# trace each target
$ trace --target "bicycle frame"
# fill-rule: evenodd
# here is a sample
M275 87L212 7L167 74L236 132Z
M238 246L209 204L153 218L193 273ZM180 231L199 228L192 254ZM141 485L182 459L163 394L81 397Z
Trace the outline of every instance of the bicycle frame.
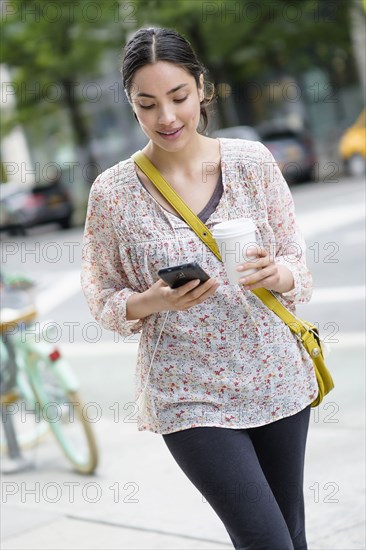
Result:
M3 334L5 340L14 349L16 368L16 387L26 403L38 417L38 421L46 420L47 424L51 429L66 456L80 473L91 474L95 469L98 462L98 452L92 428L89 422L82 414L83 404L79 395L80 384L72 369L71 365L62 356L57 346L45 338L43 329L45 325L49 326L50 320L40 324L27 325L21 322L13 325L8 324ZM70 439L70 432L65 431L64 412L69 409L69 425L80 426L84 435L87 451L80 451ZM44 410L48 411L48 405L59 407L60 417L56 420L44 416ZM6 414L9 416L19 409L17 404L10 402ZM47 378L51 377L51 383Z
M69 363L62 357L58 347L46 340L43 335L43 327L50 324L51 321L46 321L40 324L30 325L25 328L18 325L19 329L14 331L10 336L15 348L17 364L20 370L25 372L30 380L38 379L39 375L39 362L42 361L53 373L64 391L72 392L79 391L80 385Z

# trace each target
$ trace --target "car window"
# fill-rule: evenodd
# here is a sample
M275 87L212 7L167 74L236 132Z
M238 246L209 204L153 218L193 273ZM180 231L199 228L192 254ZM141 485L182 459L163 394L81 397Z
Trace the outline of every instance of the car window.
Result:
M50 185L41 185L35 186L32 190L33 193L41 193L44 195L48 195L53 193L58 192L61 190L61 186L58 184L52 184Z
M19 193L14 193L14 194L7 197L4 201L11 208L17 208L22 206L27 197L27 193L21 192L17 192Z
M273 132L265 133L262 135L262 139L266 139L270 140L275 139L292 139L296 138L296 135L292 132L286 131L282 131L284 132Z

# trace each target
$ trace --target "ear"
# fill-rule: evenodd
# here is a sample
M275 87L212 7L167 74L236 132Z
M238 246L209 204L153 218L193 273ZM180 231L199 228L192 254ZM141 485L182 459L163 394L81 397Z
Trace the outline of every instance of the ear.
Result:
M199 78L199 86L198 90L199 94L199 99L201 103L204 99L204 79L203 74L202 72Z

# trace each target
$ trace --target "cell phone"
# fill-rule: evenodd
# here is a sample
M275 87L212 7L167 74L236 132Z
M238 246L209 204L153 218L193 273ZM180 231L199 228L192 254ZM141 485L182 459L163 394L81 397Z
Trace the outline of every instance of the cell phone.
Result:
M208 274L203 270L197 262L189 263L163 268L158 271L158 276L167 283L170 287L174 289L179 287L187 283L192 280L199 279L201 284L208 280L210 278Z

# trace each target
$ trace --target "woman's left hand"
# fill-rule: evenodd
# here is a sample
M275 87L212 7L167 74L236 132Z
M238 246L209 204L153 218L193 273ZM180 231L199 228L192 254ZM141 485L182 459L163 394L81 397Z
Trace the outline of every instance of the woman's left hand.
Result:
M241 277L238 282L243 285L245 290L250 290L258 288L264 288L279 292L286 292L294 288L294 281L293 276L290 270L284 266L275 263L274 259L270 258L269 252L263 247L250 248L246 253L246 256L254 257L250 261L244 262L238 266L237 271L239 272L251 269L256 268L257 272L247 276Z

